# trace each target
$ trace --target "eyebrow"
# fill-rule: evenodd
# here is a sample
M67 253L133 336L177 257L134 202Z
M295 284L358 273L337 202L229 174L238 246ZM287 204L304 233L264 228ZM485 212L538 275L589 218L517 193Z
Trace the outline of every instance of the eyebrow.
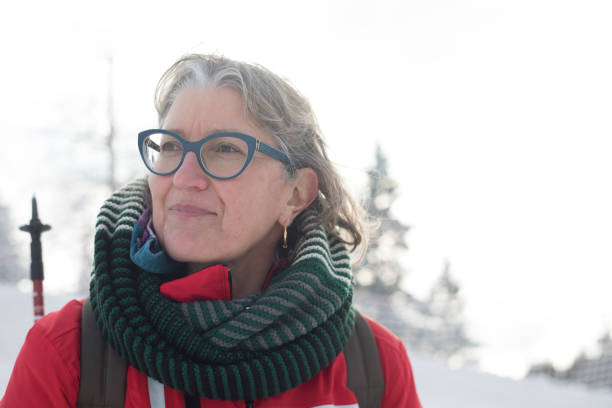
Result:
M230 128L223 129L219 128L214 128L207 132L206 136L201 137L200 139L202 139L210 135L218 133L238 133L247 134L236 129ZM173 128L168 128L165 130L168 130L178 134L185 138L185 133L182 129Z

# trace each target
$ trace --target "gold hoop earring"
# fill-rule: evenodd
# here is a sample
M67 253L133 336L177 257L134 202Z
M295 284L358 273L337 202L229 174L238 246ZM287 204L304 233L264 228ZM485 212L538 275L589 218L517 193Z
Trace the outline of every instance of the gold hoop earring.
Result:
M282 248L284 249L288 248L287 241L287 228L285 225L283 235L283 239Z

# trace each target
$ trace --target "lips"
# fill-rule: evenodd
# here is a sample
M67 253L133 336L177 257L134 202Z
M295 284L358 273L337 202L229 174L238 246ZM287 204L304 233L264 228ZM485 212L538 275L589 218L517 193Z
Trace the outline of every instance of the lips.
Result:
M216 215L216 213L207 209L190 204L184 204L178 203L180 204L175 204L169 207L170 212L176 215L188 217L195 217L211 215Z

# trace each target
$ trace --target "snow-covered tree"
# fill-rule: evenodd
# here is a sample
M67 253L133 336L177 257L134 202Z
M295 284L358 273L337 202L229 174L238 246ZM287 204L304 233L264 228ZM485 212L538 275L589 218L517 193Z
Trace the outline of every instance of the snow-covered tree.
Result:
M612 338L610 334L610 332L606 332L598 339L599 349L602 356L612 356Z
M601 387L612 388L612 338L609 332L605 332L598 340L599 349L597 354L589 357L585 351L580 352L568 369L557 369L549 363L538 363L531 365L527 376L543 375L562 380L586 384L593 387Z
M407 269L401 264L401 257L408 249L405 239L409 227L396 218L392 212L392 207L398 195L398 184L389 176L387 160L379 145L376 147L375 164L368 172L368 184L364 204L369 219L378 224L378 228L370 235L367 250L360 262L354 268L356 283L356 304L366 313L378 320L406 342L409 348L432 355L449 362L458 364L469 363L473 361L469 352L476 344L468 338L465 332L463 320L463 302L459 295L459 286L451 277L449 264L447 263L442 274L432 289L428 299L421 300L411 295L402 284L407 274Z
M387 160L380 147L377 144L375 160L375 165L368 172L368 188L364 203L368 218L379 225L369 239L367 251L362 260L355 268L356 283L358 288L365 288L376 293L391 294L401 290L400 283L406 272L399 260L400 255L408 248L405 241L405 236L410 228L393 216L391 209L394 202L397 197L397 183L389 176Z
M356 283L356 304L366 313L379 321L404 340L412 343L423 337L423 317L428 307L403 289L401 284L407 272L399 260L408 247L404 239L409 228L395 217L392 212L392 207L398 195L396 182L389 176L387 160L381 148L377 146L375 156L375 164L368 172L368 185L363 203L369 220L378 227L370 234L366 253L354 268Z
M25 268L22 263L19 256L19 252L13 240L13 234L18 228L11 222L10 211L7 206L0 204L0 281L5 282L15 282L26 277L26 273Z
M422 346L431 354L451 363L460 364L472 361L471 352L477 344L468 337L466 333L463 312L464 302L460 295L460 287L450 274L450 263L446 260L442 273L432 287L427 303L429 308L428 326L431 330L431 333Z

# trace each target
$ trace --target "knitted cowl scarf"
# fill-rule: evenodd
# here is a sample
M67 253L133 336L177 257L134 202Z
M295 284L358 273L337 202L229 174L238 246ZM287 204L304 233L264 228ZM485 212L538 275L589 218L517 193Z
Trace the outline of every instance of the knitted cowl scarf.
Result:
M168 386L191 395L222 400L254 400L272 396L302 384L331 363L343 348L353 327L352 295L353 291L349 256L345 245L337 239L329 238L322 228L312 222L313 216L301 217L305 234L290 266L272 278L265 292L237 300L210 300L181 303L169 299L160 293L160 285L169 279L167 275L158 275L144 271L134 264L129 257L131 235L134 224L145 209L146 180L142 179L130 184L113 194L102 206L96 223L94 262L90 291L91 305L103 337L128 363L140 371Z

